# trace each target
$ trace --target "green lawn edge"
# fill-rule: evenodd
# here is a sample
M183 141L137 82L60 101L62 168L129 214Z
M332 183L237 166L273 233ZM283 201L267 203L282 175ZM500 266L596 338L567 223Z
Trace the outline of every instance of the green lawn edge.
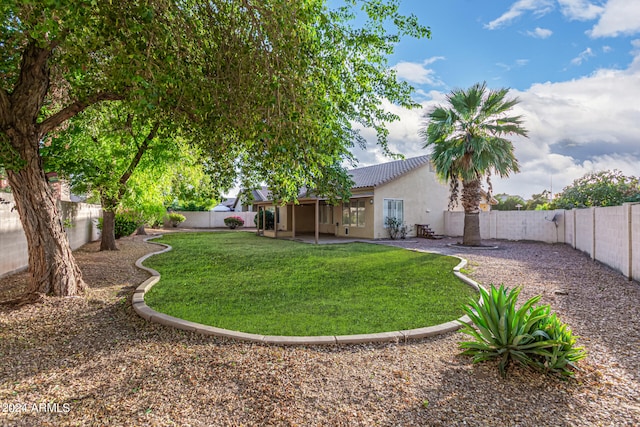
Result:
M459 262L458 258L438 254L419 252L373 243L349 243L330 245L312 245L295 241L268 239L251 233L217 232L213 233L179 233L167 235L155 241L172 245L173 251L147 258L145 265L158 271L162 279L144 296L148 306L156 311L189 321L236 331L266 335L311 336L366 334L433 326L456 319L464 314L462 307L477 292L453 275L453 269Z

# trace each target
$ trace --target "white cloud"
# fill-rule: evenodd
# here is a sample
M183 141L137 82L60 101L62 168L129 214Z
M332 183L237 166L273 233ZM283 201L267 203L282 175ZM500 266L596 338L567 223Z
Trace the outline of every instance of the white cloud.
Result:
M553 30L538 27L531 31L527 31L526 34L532 37L537 38L544 39L548 38L553 34Z
M512 69L519 68L526 66L529 62L531 60L527 59L517 59L513 64L497 63L495 64L506 71L511 71Z
M603 13L605 7L593 4L589 1L585 0L558 0L562 14L571 20L579 20L583 21L595 19Z
M446 59L443 57L433 57L427 59L421 63L409 62L400 62L393 67L399 77L411 83L418 84L423 84L435 86L440 86L443 84L441 80L436 77L434 70L427 68L427 66L439 60Z
M576 57L571 60L571 64L578 66L580 65L589 58L595 56L595 55L590 47L583 51Z
M614 37L622 35L632 35L640 32L640 1L634 0L610 0L604 5L604 9L597 24L587 33L592 37L596 38L601 37Z
M521 165L521 172L506 179L493 178L495 193L518 194L527 198L552 186L555 193L559 192L565 187L588 172L610 169L617 169L628 175L640 176L640 146L638 132L640 120L640 84L640 39L632 43L635 62L627 70L602 69L591 75L565 82L535 84L525 91L512 91L511 96L517 96L521 102L515 108L515 114L522 114L530 138L514 138L515 153ZM418 132L424 121L422 117L426 110L434 105L446 103L446 93L438 91L427 92L428 99L422 102L423 110L408 110L386 103L385 108L400 116L401 120L390 125L389 144L392 149L409 157L425 154ZM369 152L355 152L363 166L388 161L374 145L375 137L372 132L364 129L363 134L371 143Z
M516 19L526 13L531 12L538 16L544 15L550 12L553 8L553 2L549 0L518 0L511 6L509 10L499 17L485 25L485 29L494 30L508 25Z

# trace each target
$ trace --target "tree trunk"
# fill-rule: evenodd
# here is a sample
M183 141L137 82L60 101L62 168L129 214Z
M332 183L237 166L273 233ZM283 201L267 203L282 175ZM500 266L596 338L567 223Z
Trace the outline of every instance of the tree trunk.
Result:
M474 213L465 213L464 224L463 245L468 246L480 246L481 244L480 228L479 221L479 211Z
M465 212L463 240L463 245L468 246L480 246L481 244L479 217L480 208L479 207L481 196L481 184L479 179L468 181L463 181L462 198L462 204Z
M136 235L147 235L145 228L145 224L143 224L139 226L136 232Z
M18 77L12 90L0 89L0 136L1 160L6 170L28 244L30 281L28 289L30 296L41 294L60 296L72 296L84 293L87 287L82 278L81 272L73 256L56 203L45 176L39 151L39 146L44 136L65 121L82 111L89 105L105 100L120 98L108 93L97 93L82 101L76 101L42 121L42 107L49 89L50 73L48 61L57 43L42 47L33 39L24 48Z
M118 250L116 243L115 234L115 211L111 209L105 209L103 200L103 217L101 234L101 238L100 251L114 251Z
M83 294L87 287L82 278L81 272L73 256L53 194L49 186L43 170L37 148L39 142L22 141L20 157L27 163L19 170L7 169L7 176L10 183L28 244L30 282L28 289L29 296L40 294L59 296L71 296Z

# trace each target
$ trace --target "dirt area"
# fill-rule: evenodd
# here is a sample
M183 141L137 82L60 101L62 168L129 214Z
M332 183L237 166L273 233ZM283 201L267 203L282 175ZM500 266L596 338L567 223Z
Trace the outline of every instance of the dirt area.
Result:
M283 347L236 342L184 332L144 321L133 312L130 302L134 287L148 276L133 265L137 258L159 247L133 237L119 240L119 252L98 253L98 243L90 243L74 253L91 289L85 298L47 298L41 303L23 306L0 305L0 425L17 426L115 425L120 426L232 426L247 425L322 426L420 425L517 426L640 425L640 286L567 246L537 243L495 242L501 247L494 251L469 251L445 246L453 240L403 242L401 246L460 254L470 261L471 277L484 284L523 285L522 299L538 294L571 326L589 353L574 381L564 381L512 366L506 379L501 379L495 363L472 365L470 359L459 355L458 343L466 337L458 332L415 342L323 347ZM0 279L0 301L10 299L24 289L27 276L23 273Z

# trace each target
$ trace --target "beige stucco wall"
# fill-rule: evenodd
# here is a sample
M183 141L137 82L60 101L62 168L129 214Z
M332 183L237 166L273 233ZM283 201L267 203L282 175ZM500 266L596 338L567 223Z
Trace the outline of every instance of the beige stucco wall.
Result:
M334 208L334 223L338 223L337 230L337 236L345 236L359 238L373 239L374 237L373 231L375 215L374 208L374 204L371 203L372 197L365 197L359 196L357 192L354 192L352 200L360 200L364 201L365 217L365 227L356 227L343 224L342 219L342 203Z
M296 233L311 233L315 232L315 204L302 204L294 206L295 212L295 229Z
M449 193L448 186L438 181L434 172L429 164L412 171L397 179L375 189L375 210L374 239L389 238L383 222L383 199L402 199L404 203L404 223L411 228L408 236L416 236L416 224L429 224L431 229L437 234L444 234L444 213L447 209Z

